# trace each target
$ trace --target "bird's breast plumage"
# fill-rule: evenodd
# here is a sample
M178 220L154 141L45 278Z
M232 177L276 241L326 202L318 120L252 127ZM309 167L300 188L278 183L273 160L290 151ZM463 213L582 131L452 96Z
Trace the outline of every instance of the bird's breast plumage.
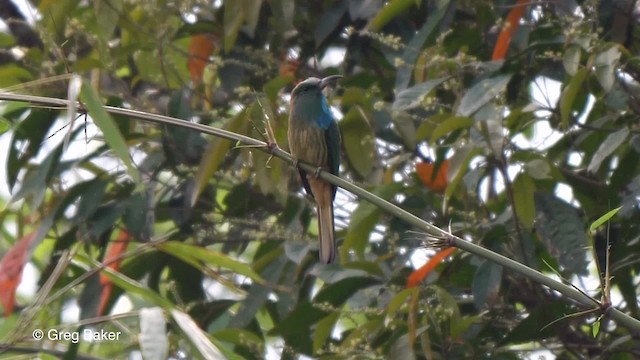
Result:
M328 167L328 151L325 136L325 130L314 124L302 125L293 121L289 126L288 139L291 152L294 157L299 160L317 166Z
M327 148L326 131L334 122L333 117L328 105L326 98L319 91L302 94L292 101L288 133L289 146L292 153L298 160L303 161L318 166L329 167L328 152L333 150Z

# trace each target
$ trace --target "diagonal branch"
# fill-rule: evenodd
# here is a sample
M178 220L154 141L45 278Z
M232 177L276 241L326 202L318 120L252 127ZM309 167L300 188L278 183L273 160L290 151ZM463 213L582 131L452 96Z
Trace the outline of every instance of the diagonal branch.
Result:
M505 268L523 275L533 281L537 282L557 291L586 309L600 308L600 302L572 287L548 277L542 273L497 253L465 240L433 225L387 201L345 180L313 166L303 163L299 163L300 167L311 173L318 171L321 178L350 192L408 223L425 232L429 235L443 238L448 241L449 246L454 246L480 257L498 264ZM237 142L243 145L247 145L271 154L293 165L296 161L290 154L275 146L270 146L266 143L240 134L167 116L109 106L103 106L108 113L125 116L149 122L170 125L174 125ZM0 101L11 101L26 102L34 105L67 108L70 101L63 99L0 92ZM613 307L604 309L614 321L635 332L640 333L640 320L634 318ZM80 103L77 111L86 111Z

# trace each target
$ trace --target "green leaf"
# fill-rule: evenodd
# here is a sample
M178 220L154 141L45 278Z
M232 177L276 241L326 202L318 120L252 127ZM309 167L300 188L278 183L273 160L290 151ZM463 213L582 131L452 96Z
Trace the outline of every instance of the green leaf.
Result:
M256 149L251 151L254 165L254 177L255 181L253 185L257 185L262 194L276 196L278 200L284 203L288 195L287 188L289 169L283 161L272 161L271 154ZM279 121L287 119L282 119L282 115L277 113L271 105L277 102L269 102L266 98L262 97L249 107L250 117L253 121L254 126L256 123L262 133L266 133L266 127L269 125L274 132L275 141L279 143L284 143L286 138L286 128L282 126L278 126ZM252 202L245 197L239 204Z
M621 54L621 53L617 46L612 46L607 49L596 54L594 61L595 76L605 91L611 90L615 81L615 73Z
M619 207L614 209L610 211L603 215L592 223L589 228L590 232L595 232L595 230L611 219L611 218L617 214L622 207L622 206Z
M444 113L436 114L428 117L421 123L416 132L416 140L419 141L429 140L434 130L436 125L454 116L450 113L446 112ZM403 115L401 113L397 115Z
M339 123L341 131L343 144L350 163L356 171L361 177L366 177L372 170L376 156L375 137L367 119L367 115L360 106L354 106L344 117Z
M375 32L379 31L389 22L396 17L402 13L406 11L411 7L415 5L415 0L392 0L386 4L384 8L371 20L367 26L369 31Z
M13 136L7 157L7 182L9 189L13 189L20 171L29 161L36 157L51 126L55 123L55 119L59 112L39 109L32 109L26 118L19 122L13 132ZM24 111L19 110L14 114L9 114L13 117L20 117Z
M138 295L146 301L166 309L171 309L175 306L168 300L143 284L120 273L108 267L104 267L101 271L101 274L105 275L116 286L120 288L130 295ZM92 263L97 266L100 266L94 260L89 258L82 254L76 254L76 257L81 259L85 262Z
M388 333L382 332L381 334L381 330L386 328L387 324L384 324L381 317L374 317L362 324L359 324L352 329L346 332L346 336L336 350L336 354L345 354L353 352L353 344L358 344L362 342L362 339L376 339L382 334L385 338ZM370 345L376 345L374 343Z
M217 33L220 29L220 25L213 21L201 19L194 23L188 23L182 24L180 28L176 31L172 38L177 39L190 38L193 36L198 34L209 33Z
M520 173L513 182L513 192L515 211L520 222L521 222L527 231L532 229L535 216L535 205L534 194L536 189L533 180L526 173Z
M252 37L254 36L256 27L258 23L263 0L242 0L242 10L244 14L245 19L244 20L246 24L243 28L243 31Z
M582 85L588 74L589 70L586 68L581 68L572 78L569 83L562 92L559 103L560 107L561 123L564 129L568 128L572 114L575 100L579 92L583 90Z
M593 173L597 172L600 167L601 163L609 156L615 152L625 141L628 137L630 133L629 129L626 127L624 127L619 130L607 136L607 138L600 145L597 150L592 157L587 169L589 172Z
M500 113L500 107L493 103L487 103L475 113L474 118L475 119L480 121L479 125L484 138L489 148L497 157L501 157L503 152L503 148L506 142L505 139L505 130L504 132L502 117Z
M446 317L446 321L450 324L450 323L460 321L461 317L460 309L457 301L455 297L449 292L445 289L439 286L433 284L429 285L428 289L433 292L434 299L441 308L443 316Z
M90 84L85 81L82 85L80 97L89 114L103 133L105 141L116 155L122 160L128 170L129 174L136 184L140 182L140 177L138 171L133 165L126 142L119 129L109 114L105 110Z
M454 339L459 338L464 335L464 333L470 330L472 325L479 323L484 319L484 313L478 313L480 314L470 316L462 317L456 321L452 321L450 324L451 328L450 329L450 338Z
M20 184L20 188L14 193L11 199L11 202L15 202L29 195L32 195L32 200L30 205L33 209L37 209L42 204L47 186L60 160L62 153L62 147L58 146L54 151L50 152L44 160L40 164L29 169L26 173L23 180Z
M562 269L571 274L586 274L587 266L586 256L587 238L585 230L586 227L584 221L580 218L576 209L562 200L549 193L536 192L535 196L536 210L536 228L548 253L557 260Z
M504 74L495 77L482 80L469 89L460 102L457 110L457 114L468 117L497 96L504 91L512 76L512 74Z
M313 344L311 327L332 312L326 308L337 308L344 304L351 296L360 290L376 284L378 280L368 277L350 277L325 287L320 290L313 300L313 303L309 301L300 301L297 306L268 333L272 335L281 335L289 345L297 351L301 352L308 355L312 355L313 348Z
M396 312L400 311L400 310L407 302L410 296L415 295L416 292L419 292L420 289L417 287L412 288L404 289L395 294L393 298L389 302L387 306L386 316L393 317L397 316Z
M254 318L259 309L264 305L268 298L272 293L272 289L268 286L257 284L253 284L249 289L245 298L242 302L239 309L231 320L228 326L232 328L243 328L249 324ZM270 284L278 284L280 280L288 261L286 257L280 256L268 264L261 273L262 277Z
M166 262L167 266L168 274L166 274L166 281L172 284L172 294L171 298L176 298L183 303L193 303L205 301L206 297L202 284L207 274L200 267L194 266L183 260L176 257L169 257ZM149 235L145 238L141 237L143 239L148 239Z
M113 230L115 222L123 215L125 209L122 203L115 203L111 202L103 205L95 212L93 217L89 219L90 228L89 229L89 234L91 238L96 239L105 233L105 232Z
M468 169L471 161L474 157L483 153L483 149L469 145L467 145L458 149L450 159L449 157L449 166L447 174L448 184L445 191L445 198L447 201L443 202L443 209L445 209L447 202L454 194L458 185L462 180Z
M64 27L59 26L68 20L70 15L75 13L75 10L80 2L79 0L61 0L57 1L41 1L38 5L38 10L40 14L49 14L42 19L45 20L46 27L45 32L55 41L59 40L58 36L62 35L64 31Z
M274 0L270 2L270 8L273 13L273 17L278 20L278 25L280 33L284 34L289 33L293 33L297 32L293 24L295 16L295 12L296 8L295 4L295 0Z
M171 309L171 315L181 331L191 342L196 348L200 354L205 359L242 359L239 356L229 351L225 351L224 348L213 342L209 337L188 314L176 309Z
M395 130L401 138L403 143L408 147L406 148L414 149L416 146L418 141L416 138L416 134L417 130L416 123L412 117L407 113L396 113L395 116L392 116L387 112L383 110L374 112L374 119L377 115L380 119L380 117L386 117L390 118ZM376 120L376 124L378 123Z
M580 66L580 56L582 53L582 48L577 45L569 45L562 56L562 65L564 66L564 70L571 76L575 75L578 71L578 67Z
M74 219L74 223L79 223L87 219L92 216L101 204L107 188L111 181L104 179L96 178L83 184L83 190L79 196L79 200L77 207L76 215Z
M201 133L179 126L165 126L163 128L162 137L163 155L172 166L178 166L182 164L194 165L200 162L207 142ZM189 121L193 115L192 103L185 90L174 92L170 99L167 108L169 116Z
M33 80L33 74L26 69L15 64L12 63L10 64L0 66L0 88L5 88L21 84L25 82Z
M601 316L593 323L592 328L592 334L593 338L596 338L599 333L601 322L602 316Z
M529 311L529 315L517 324L516 327L499 342L500 346L515 344L530 343L535 341L539 341L553 337L556 333L560 322L555 322L571 311L568 305L558 302L551 304L546 304L538 306Z
M340 99L342 108L350 108L356 105L365 106L371 107L369 100L367 98L371 98L363 88L352 86L344 87L344 91Z
M372 18L382 9L383 3L381 2L359 1L348 1L349 9L349 15L352 21L363 20L368 20Z
M94 2L94 10L98 27L98 35L104 42L111 40L115 29L118 23L120 15L123 9L123 4L122 0L98 0Z
M278 76L268 81L263 87L263 91L266 95L269 101L276 103L280 90L286 86L292 83L294 79L293 76Z
M499 294L502 278L502 266L490 261L483 261L475 273L472 285L473 301L477 309L484 309L490 306L497 301L497 297Z
M89 196L95 189L96 185L100 180L96 179L91 180L79 183L67 189L57 206L59 214L54 214L54 216L60 216L73 204L79 201L81 202L84 196L91 197ZM86 221L86 216L77 212L76 210L76 215L71 219L71 224L75 226L84 221ZM55 250L63 250L68 247L59 247ZM60 246L61 242L59 239L55 246ZM86 208L85 209L91 212L97 211ZM72 241L76 241L76 235ZM100 206L99 202L96 206Z
M242 346L249 347L256 350L264 348L264 340L253 332L248 330L243 329L231 328L227 328L225 329L216 331L212 333L212 337L220 341L233 344L237 346Z
M327 341L331 335L336 324L340 316L340 312L334 311L324 318L317 322L313 339L313 353L316 354L322 347Z
M551 172L551 167L548 161L544 159L534 159L525 163L523 167L527 174L531 176L534 179L541 180L548 179L552 179Z
M62 214L62 210L64 210L72 198L70 197L65 197L58 200L55 204L49 211L44 219L42 219L37 227L37 231L36 234L31 241L29 245L28 255L27 258L30 258L35 249L42 241L53 227L56 222ZM2 215L1 211L0 215Z
M1 118L0 116L0 136L7 132L11 127L11 122L10 122L4 118Z
M637 167L640 163L640 158L634 146L626 147L626 146L620 150L619 159L617 163L616 168L612 169L612 173L610 178L609 185L610 189L621 189L627 186L638 173L636 172ZM629 137L627 141L630 144L636 144L640 145L640 135L636 135L634 134Z
M314 33L315 47L319 48L331 33L333 33L338 27L347 10L348 3L343 1L335 2L331 8L323 12L319 20Z
M179 89L185 85L189 80L188 74L187 59L185 55L187 51L188 38L177 40L167 47L167 51L162 57L158 57L157 49L149 50L138 50L133 53L133 58L139 72L135 78L139 80L145 80L153 83L164 89ZM167 63L171 64L171 68L167 70Z
M185 120L189 120L192 118L193 114L192 104L186 90L179 90L172 94L167 105L167 110L169 116ZM182 130L188 131L186 128Z
M350 263L346 264L344 268L326 267L322 267L315 271L315 276L319 279L328 284L333 284L344 279L354 277L372 277L375 275L363 269L355 268L351 267L352 263L351 261ZM366 263L363 261L359 262L359 264ZM352 305L357 305L354 301Z
M354 294L361 289L377 284L380 281L375 278L371 277L350 277L345 279L324 287L320 290L314 298L313 302L318 304L327 303L335 307L339 306L345 302Z
M376 206L366 201L360 201L357 207L353 212L344 242L340 249L341 259L345 260L349 258L349 253L353 250L359 259L363 259L366 246L367 246L371 231L375 228L382 211ZM376 195L388 200L399 191L402 186L400 183L393 183L378 187L372 191Z
M395 360L415 360L416 356L411 346L410 347L409 334L404 333L393 342L389 351L389 358Z
M450 1L447 0L443 1L437 1L435 11L431 12L427 20L419 31L413 37L408 43L404 52L401 56L401 60L406 66L401 66L398 70L395 85L395 91L398 92L406 89L410 82L419 57L420 51L424 48L425 44L446 13L449 6ZM386 11L393 12L390 7L393 3L388 3L386 7L375 17L377 18L389 15L382 13ZM407 3L398 4L399 8L403 6L409 6L408 1ZM374 18L368 27L374 31L372 28L373 21L378 21ZM390 21L385 19L383 21Z
M628 305L630 314L637 314L638 314L639 310L637 300L637 279L634 272L626 271L619 271L613 279L615 284L619 290L624 300ZM639 318L637 315L633 317Z
M426 95L439 85L450 78L449 76L443 77L427 81L402 90L397 94L392 106L392 110L396 111L407 110L418 106Z
M576 74L578 70L579 64L580 66L581 47L577 45L570 45L565 51L563 55L563 65L565 70L568 74L572 76Z
M349 263L344 265L345 269L357 271L361 271L372 276L376 276L383 277L384 275L384 270L381 268L379 263L375 261L350 261ZM353 276L352 274L348 276ZM356 273L359 274L361 273Z
M326 312L313 305L308 301L303 301L298 303L296 307L269 332L270 335L281 335L285 340L289 344L298 351L309 354L312 354L313 345L311 337L311 326L321 319L326 316Z
M212 177L224 160L227 153L232 145L231 141L217 137L212 137L202 158L194 180L195 184L195 190L192 195L190 203L194 206L199 196L206 187ZM225 129L232 132L240 133L242 129L246 126L246 109L239 113L224 126Z
M149 219L146 208L147 209L153 208L153 200L149 198L147 191L142 191L138 192L135 192L129 195L126 201L124 209L123 221L127 229L132 236L141 240L149 240L152 235L152 230L149 228L154 225L149 223Z
M0 32L0 47L5 48L7 48L12 46L16 43L15 38L14 36L8 33L2 32Z
M245 276L263 285L264 281L257 273L253 271L249 265L232 259L225 254L204 248L200 246L191 245L180 242L172 241L168 241L160 244L156 245L157 248L170 255L177 257L190 264L198 266L201 262L209 265L221 267L230 270L239 275Z
M430 144L434 144L436 140L454 131L459 129L468 128L472 126L474 122L472 118L461 116L453 116L438 124L431 134Z
M224 27L224 51L227 53L233 48L239 31L245 19L245 15L243 9L243 0L239 0L235 1L224 2L223 29Z

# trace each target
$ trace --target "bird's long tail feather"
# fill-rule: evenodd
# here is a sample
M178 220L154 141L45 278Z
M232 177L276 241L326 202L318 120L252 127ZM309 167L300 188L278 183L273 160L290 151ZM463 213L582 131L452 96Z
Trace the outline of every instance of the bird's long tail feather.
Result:
M334 220L333 207L330 202L329 205L323 204L324 206L318 205L318 215L319 237L320 244L319 251L320 261L324 264L332 263L335 259L336 253L336 248L334 234Z
M317 205L318 221L319 246L320 260L324 264L328 264L334 262L336 255L336 249L334 229L333 196L333 192L331 184L316 178L312 175L307 175L307 179Z

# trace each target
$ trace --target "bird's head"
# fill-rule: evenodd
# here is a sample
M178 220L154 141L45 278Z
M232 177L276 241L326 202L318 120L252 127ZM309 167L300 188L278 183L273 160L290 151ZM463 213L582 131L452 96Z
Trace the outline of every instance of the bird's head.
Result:
M335 84L343 76L339 75L332 75L321 79L315 77L311 77L301 82L293 89L292 94L292 101L295 101L296 98L309 95L314 96L318 96L322 94L322 90L326 87L330 85Z
M290 120L299 123L314 123L321 128L326 130L334 121L331 111L328 105L326 97L323 95L322 90L329 85L334 83L342 77L338 75L333 75L321 79L313 77L307 79L298 84L293 90L291 96L291 105Z

